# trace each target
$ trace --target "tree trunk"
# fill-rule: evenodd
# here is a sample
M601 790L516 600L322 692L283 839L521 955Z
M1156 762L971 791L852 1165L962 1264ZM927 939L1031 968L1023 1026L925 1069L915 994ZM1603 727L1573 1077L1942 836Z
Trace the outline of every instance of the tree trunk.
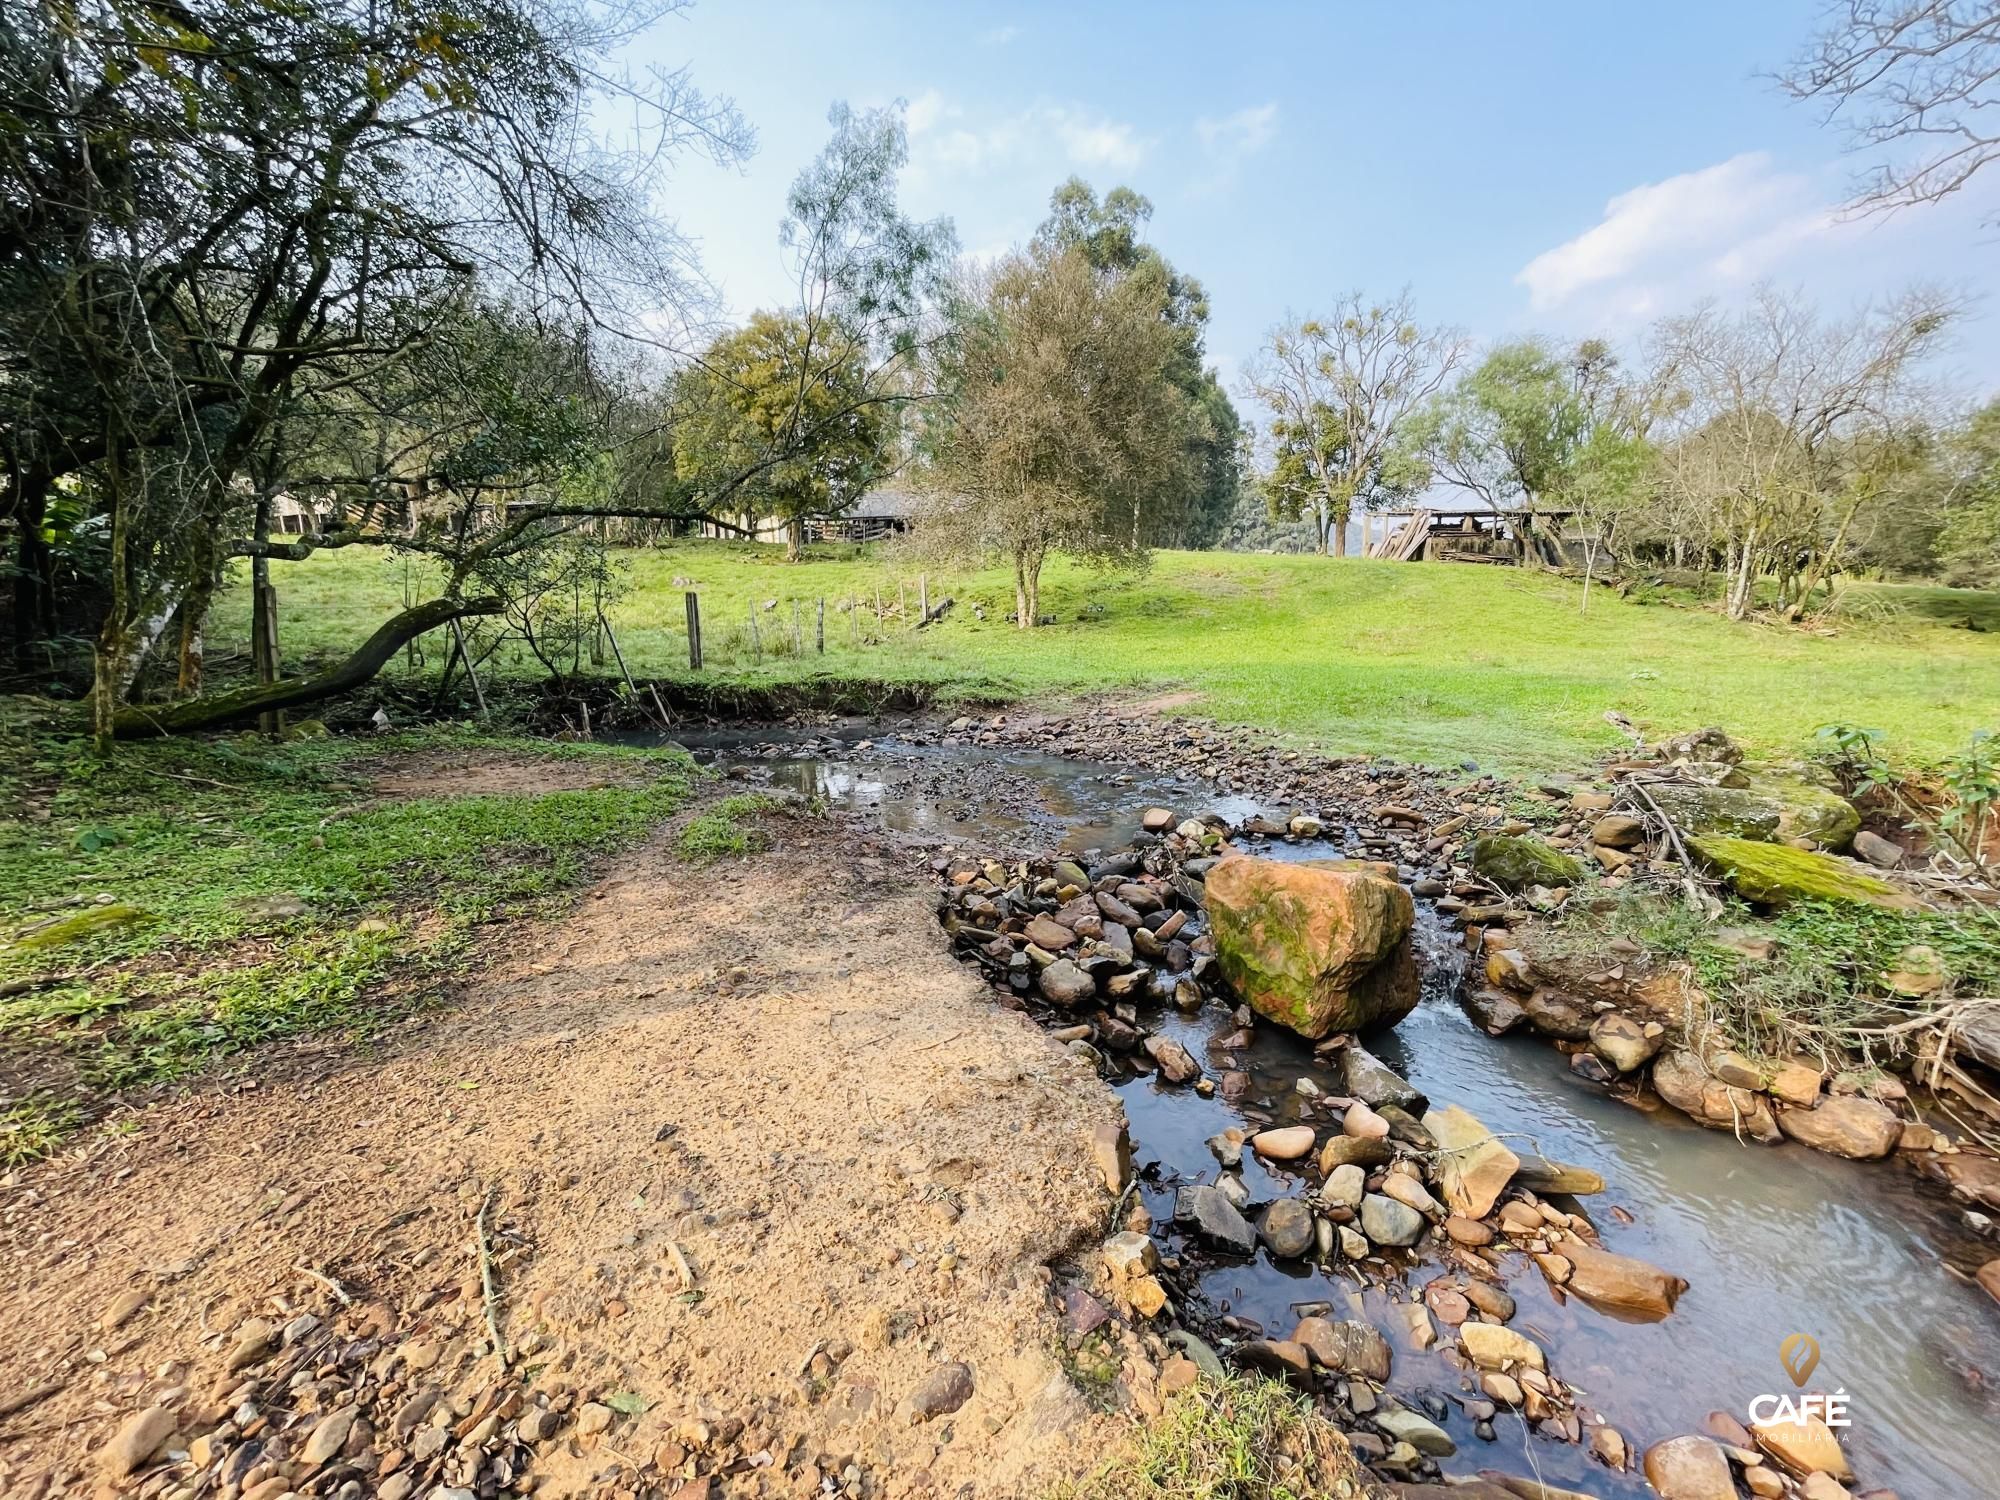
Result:
M1025 552L1017 550L1014 559L1016 602L1016 618L1017 629L1031 628L1032 618L1029 612Z
M410 608L385 623L353 654L335 667L309 677L292 678L175 704L121 709L111 718L110 729L119 738L144 738L182 733L331 697L369 682L408 640L465 616L499 614L504 604L498 597L484 596L468 600L438 599Z
M1332 522L1333 557L1344 558L1347 553L1347 514L1336 513Z
M787 562L797 562L802 559L805 536L805 526L802 518L794 518L787 522Z
M45 641L55 633L53 555L44 534L51 477L41 469L31 468L16 472L13 481L13 510L19 530L13 603L13 653L16 666L27 671L29 648L37 641Z

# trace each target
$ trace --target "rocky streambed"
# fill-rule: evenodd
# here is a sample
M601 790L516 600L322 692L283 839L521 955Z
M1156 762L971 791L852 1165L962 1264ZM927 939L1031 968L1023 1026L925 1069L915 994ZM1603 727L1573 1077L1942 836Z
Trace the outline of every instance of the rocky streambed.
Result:
M1237 755L1199 731L1144 721L1131 725L841 726L801 736L733 735L705 748L743 777L788 785L935 848L927 857L947 888L946 919L1004 996L1091 1053L1126 1104L1136 1179L1107 1247L1079 1267L1069 1312L1078 1365L1143 1407L1211 1354L1285 1375L1319 1394L1382 1475L1407 1483L1497 1471L1601 1496L1646 1494L1646 1452L1660 1490L1697 1500L1734 1493L1832 1494L1805 1464L1851 1466L1850 1494L1888 1486L1906 1499L1988 1493L2000 1450L1985 1372L2000 1368L2000 1338L1985 1294L1943 1275L1943 1263L1979 1260L1978 1219L1906 1174L1789 1146L1746 1148L1632 1092L1609 1094L1543 1041L1486 1035L1460 1003L1469 951L1453 920L1498 920L1516 899L1452 876L1433 839L1467 801L1504 827L1497 789L1471 769L1448 782L1391 767L1315 763L1270 750ZM1420 1003L1397 1027L1321 1049L1236 1008L1205 954L1199 863L1225 829L1236 846L1274 858L1352 856L1389 861L1415 892ZM1794 1391L1778 1349L1795 1332L1816 1340L1822 1360L1809 1388L1848 1396L1838 1455L1785 1452L1742 1431L1754 1397ZM1484 1214L1471 1214L1435 1137L1454 1106L1520 1158L1581 1169L1568 1178L1513 1172ZM1080 938L1059 950L1012 940L1039 918ZM1134 947L1130 963L1091 961L1112 926ZM1146 769L1084 757L1109 739L1125 741ZM1149 805L1176 815L1148 834Z

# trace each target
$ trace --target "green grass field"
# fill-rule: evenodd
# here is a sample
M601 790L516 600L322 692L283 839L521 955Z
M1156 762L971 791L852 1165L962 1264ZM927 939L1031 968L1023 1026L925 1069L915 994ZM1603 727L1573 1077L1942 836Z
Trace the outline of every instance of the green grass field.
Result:
M1466 759L1515 772L1574 765L1620 743L1602 715L1615 709L1657 734L1715 722L1771 757L1804 754L1816 726L1839 719L1883 731L1891 753L1917 763L1961 747L1975 729L2000 729L2000 636L1962 627L1994 609L1993 596L1947 590L1876 590L1829 635L1727 619L1700 608L1626 602L1600 586L1583 614L1578 583L1509 569L1212 553L1160 553L1144 576L1100 575L1061 561L1045 571L1042 608L1060 623L1027 633L1010 626L1011 577L998 569L930 577L931 599L956 598L947 620L918 634L872 613L878 592L887 610L905 593L913 616L919 564L896 549L824 548L801 564L786 564L777 547L691 541L625 554L630 588L609 612L632 670L642 677L687 677L683 591L702 595L708 679L770 685L820 675L938 685L947 695L1038 699L1083 690L1192 690L1191 710L1262 727L1333 753L1372 752L1441 765ZM403 604L410 562L355 548L274 566L287 662L347 650ZM212 651L228 650L247 636L247 590L235 588L220 605ZM813 650L819 598L827 599L827 653ZM858 599L868 641L856 648L847 600ZM800 603L804 651L791 652L792 602ZM753 658L748 621L754 608L763 655ZM444 647L432 638L426 670L437 671Z

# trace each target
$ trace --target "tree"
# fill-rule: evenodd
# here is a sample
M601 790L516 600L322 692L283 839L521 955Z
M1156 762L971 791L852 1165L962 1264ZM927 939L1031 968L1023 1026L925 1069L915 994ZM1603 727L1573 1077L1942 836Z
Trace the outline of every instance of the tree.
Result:
M1645 468L1646 434L1670 402L1671 381L1658 372L1647 381L1627 381L1609 344L1592 338L1562 351L1539 339L1529 338L1496 345L1450 389L1434 399L1409 429L1406 440L1424 451L1438 479L1471 492L1492 509L1523 507L1530 513L1550 509L1567 512L1585 547L1585 603L1600 551L1609 546L1614 521L1637 492Z
M940 387L948 393L928 412L925 483L933 499L920 531L929 546L958 556L997 552L1014 566L1017 625L1028 629L1039 622L1039 574L1050 551L1060 550L1105 565L1140 563L1146 548L1130 522L1133 510L1186 483L1188 398L1175 378L1180 345L1149 289L1135 279L1102 277L1080 248L1057 249L1045 243L1009 257L988 275L969 277L965 301L976 308L951 352Z
M676 73L639 87L617 82L609 56L666 5L638 11L579 0L420 0L391 7L336 0L249 7L226 0L83 0L34 8L0 32L0 444L27 585L16 628L43 624L41 518L56 482L73 475L107 534L104 618L94 647L92 700L99 741L110 738L124 686L174 610L202 595L226 554L263 552L230 540L258 509L245 481L254 463L289 448L273 438L302 412L335 405L425 342L440 312L486 298L531 315L554 305L584 309L591 329L643 336L653 315L694 301L685 245L647 207L670 162L691 145L734 161L750 141L732 106L706 100ZM592 110L608 94L636 107L641 136L626 153L608 154L594 141Z
M1189 398L1187 435L1188 459L1183 483L1177 490L1157 492L1145 512L1133 506L1133 527L1143 543L1201 548L1215 545L1231 518L1240 486L1240 420L1214 369L1205 366L1204 336L1211 309L1199 280L1178 271L1155 246L1143 240L1143 228L1153 213L1151 201L1128 187L1113 187L1100 202L1091 186L1074 176L1053 191L1049 214L1036 233L1035 246L1050 252L1077 251L1100 273L1133 281L1135 291L1156 303L1160 319L1174 332L1173 380Z
M1277 449L1276 464L1289 464L1295 475L1272 492L1286 515L1312 517L1322 553L1345 554L1345 529L1356 504L1372 508L1423 487L1428 477L1420 454L1407 442L1408 428L1464 357L1467 341L1454 329L1424 329L1416 322L1408 290L1385 302L1369 303L1357 291L1340 299L1329 316L1288 321L1271 332L1243 387L1269 411L1268 436Z
M1988 588L2000 582L2000 399L1987 404L1947 437L1933 480L1943 497L1944 518L1936 549L1951 581Z
M785 523L789 560L798 561L809 520L843 513L870 488L890 465L891 424L884 402L870 399L869 372L859 342L839 335L818 337L803 319L760 313L742 330L723 336L681 381L673 437L676 464L682 479L697 483L705 476L755 475L734 492L746 522L768 517ZM817 368L804 369L818 344Z
M1793 98L1823 103L1826 120L1843 122L1851 151L1890 152L1890 159L1876 163L1858 183L1853 206L1862 212L1882 212L1938 201L1958 191L2000 155L2000 5L1991 0L1835 0L1824 8L1824 25L1778 81Z
M1844 320L1826 321L1805 301L1764 289L1749 308L1733 317L1711 307L1662 323L1657 340L1688 396L1677 432L1662 446L1660 484L1704 522L1710 543L1723 551L1729 575L1725 605L1732 619L1748 615L1760 576L1775 578L1782 607L1795 618L1807 607L1816 588L1844 563L1858 521L1890 493L1912 461L1924 400L1917 367L1938 347L1957 310L1952 300L1921 290Z

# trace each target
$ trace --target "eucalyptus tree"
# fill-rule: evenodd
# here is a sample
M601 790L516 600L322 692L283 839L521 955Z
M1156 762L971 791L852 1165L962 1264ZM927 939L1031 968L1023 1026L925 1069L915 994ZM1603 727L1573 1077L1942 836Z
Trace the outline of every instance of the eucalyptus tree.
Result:
M1147 288L1137 280L1102 276L1080 248L1059 249L1043 242L1008 257L989 273L971 276L965 299L974 308L950 353L940 386L946 393L927 411L926 480L932 499L919 531L933 549L965 558L997 554L1013 566L1017 625L1029 629L1040 621L1040 570L1055 550L1104 566L1141 564L1147 549L1131 523L1132 510L1187 483L1189 398L1176 379L1180 345Z

